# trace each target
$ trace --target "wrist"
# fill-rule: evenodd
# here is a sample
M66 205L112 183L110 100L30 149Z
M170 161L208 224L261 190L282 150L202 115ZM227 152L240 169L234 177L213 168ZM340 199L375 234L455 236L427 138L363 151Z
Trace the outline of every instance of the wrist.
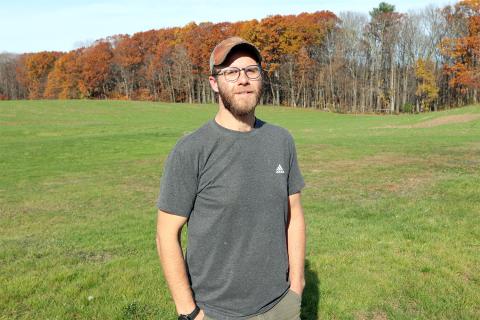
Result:
M304 278L300 278L298 279L291 279L290 282L290 287L295 290L293 291L301 292L304 290L305 286L305 280Z
M179 320L194 320L200 312L200 308L196 305L195 305L194 309L187 313L180 313L178 319Z
M176 311L177 309L177 314L180 315L185 314L189 314L196 308L196 304L194 303L185 304L180 306L177 306Z

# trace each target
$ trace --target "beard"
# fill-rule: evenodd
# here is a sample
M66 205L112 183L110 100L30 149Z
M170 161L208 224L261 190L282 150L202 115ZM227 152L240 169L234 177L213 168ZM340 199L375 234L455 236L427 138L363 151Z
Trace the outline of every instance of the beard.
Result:
M236 95L234 92L223 89L220 85L218 88L218 92L221 99L225 108L231 112L233 116L239 117L243 117L248 115L254 113L255 108L259 102L262 94L262 86L261 84L257 90L251 88L247 89L253 91L253 94L247 94L247 96L243 97L240 95Z

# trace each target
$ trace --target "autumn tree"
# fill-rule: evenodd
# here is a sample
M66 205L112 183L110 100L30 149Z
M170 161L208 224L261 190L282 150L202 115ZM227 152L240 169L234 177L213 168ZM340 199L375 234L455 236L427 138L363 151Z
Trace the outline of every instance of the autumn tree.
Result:
M185 74L189 89L188 97L188 101L207 102L211 93L208 81L209 67L209 60L212 49L221 41L226 38L234 35L231 23L220 23L214 24L209 22L200 24L190 23L179 31L179 38L181 41L181 46L187 51L188 59L191 64L191 70L192 74L189 76ZM178 61L178 63L186 64L188 61ZM176 56L181 58L181 55Z
M305 54L314 61L318 61L319 51L320 51L327 33L334 27L336 21L336 17L332 12L325 11L308 14L304 13L296 16L292 15L283 16L279 15L271 16L261 20L259 23L252 23L253 30L247 34L247 39L260 48L266 70L265 74L269 91L273 104L280 104L283 96L288 104L296 104L297 89L295 85L298 79L295 68L295 64L297 60L298 54L303 48ZM285 77L289 85L282 81ZM289 84L294 84L293 88ZM315 72L312 68L311 72Z
M176 88L173 84L173 79L175 76L172 70L172 52L175 46L178 28L160 29L156 35L158 39L154 48L145 58L145 74L146 84L154 100L171 101L176 101Z
M127 35L119 35L109 39L112 44L113 50L113 63L118 75L118 82L119 88L122 93L124 98L128 99L132 98L133 93L136 88L136 77L141 68L143 60L139 43L138 38L134 38Z
M431 6L419 11L400 14L393 5L383 2L371 10L369 15L348 12L337 15L327 11L289 15L273 15L260 20L214 23L190 23L182 27L151 30L130 35L114 35L66 53L29 53L0 60L0 95L4 98L57 98L132 99L197 103L213 102L215 97L208 84L209 56L214 46L224 38L237 35L253 43L262 51L264 75L264 93L260 103L298 107L309 107L340 112L396 112L409 109L418 101L418 112L421 106L439 108L455 104L459 105L478 99L479 75L478 59L479 43L478 0L464 0L453 6L439 8Z
M80 67L79 71L80 75L79 80L79 89L83 97L90 98L106 98L109 93L113 88L114 84L113 80L112 67L113 54L111 44L106 41L98 41L92 46L84 49L78 59Z
M80 73L80 68L77 62L79 51L70 51L57 59L52 70L49 74L44 96L46 98L72 99L80 97L79 79Z
M475 104L478 100L478 91L480 87L480 0L464 0L455 5L453 12L449 13L448 17L450 21L464 21L460 25L466 27L463 29L458 29L461 34L455 38L447 38L442 42L444 55L450 59L445 66L445 70L450 77L449 85L468 95Z
M418 99L417 102L421 107L422 110L430 110L435 101L438 97L438 92L439 90L437 86L434 71L434 63L429 60L419 59L416 64L415 72L417 83L416 95Z
M43 97L48 78L49 72L53 69L55 61L63 54L59 52L38 52L40 53L26 54L20 59L20 64L17 69L19 75L17 79L26 89L28 98L33 99L37 99Z

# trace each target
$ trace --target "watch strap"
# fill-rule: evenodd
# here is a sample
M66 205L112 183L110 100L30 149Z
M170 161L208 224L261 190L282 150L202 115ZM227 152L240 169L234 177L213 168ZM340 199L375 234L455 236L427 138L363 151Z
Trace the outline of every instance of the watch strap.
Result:
M196 304L194 311L187 315L183 315L181 314L178 318L178 320L194 320L196 316L200 313L200 309Z

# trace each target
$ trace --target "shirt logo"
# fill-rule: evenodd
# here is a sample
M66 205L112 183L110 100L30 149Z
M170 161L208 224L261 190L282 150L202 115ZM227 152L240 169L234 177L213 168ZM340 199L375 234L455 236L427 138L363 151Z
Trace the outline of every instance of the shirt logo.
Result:
M284 172L284 171L281 165L279 164L277 168L276 169L276 173L279 174L283 174Z

